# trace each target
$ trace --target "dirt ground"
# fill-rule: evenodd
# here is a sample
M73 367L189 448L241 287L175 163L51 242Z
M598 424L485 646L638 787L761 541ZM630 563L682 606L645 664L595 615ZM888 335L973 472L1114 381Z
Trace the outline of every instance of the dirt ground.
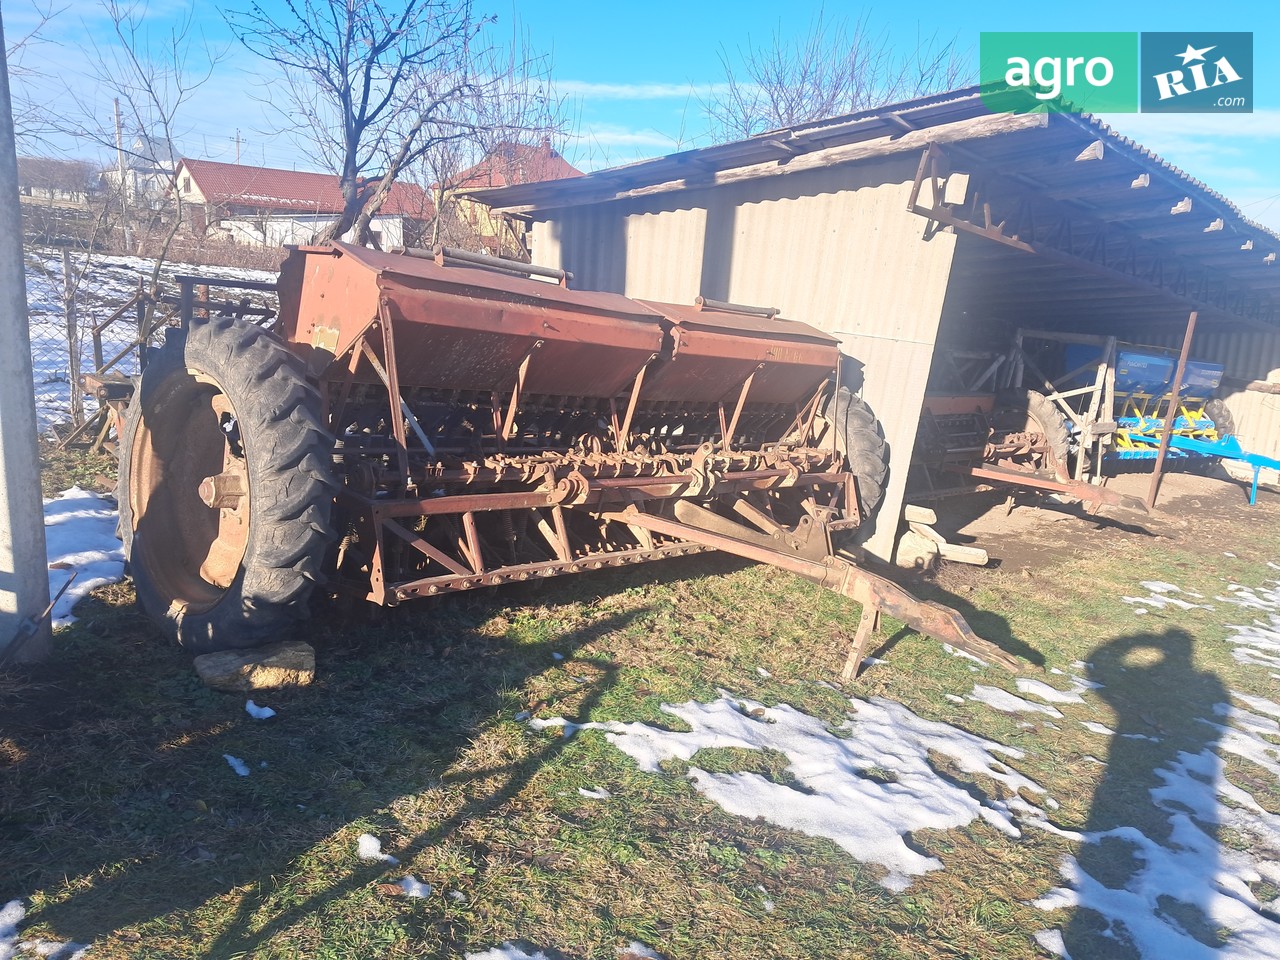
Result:
M1164 476L1156 508L1148 514L1105 506L1093 517L1079 504L1063 503L1029 492L1015 494L1012 511L1007 509L1007 493L995 491L948 499L933 505L939 519L935 529L953 543L982 547L992 557L988 569L1031 570L1062 557L1082 556L1101 543L1131 537L1156 537L1182 545L1231 551L1230 530L1239 531L1242 525L1274 523L1280 520L1280 492L1260 486L1256 507L1248 504L1248 486L1215 467L1205 475L1175 471ZM1134 472L1108 478L1107 488L1145 500L1151 480L1150 472ZM940 582L964 584L982 569L949 562L938 572Z

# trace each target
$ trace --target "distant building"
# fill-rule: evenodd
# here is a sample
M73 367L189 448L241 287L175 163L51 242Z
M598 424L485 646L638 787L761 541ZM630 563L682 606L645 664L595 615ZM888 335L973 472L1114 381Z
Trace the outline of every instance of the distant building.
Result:
M179 162L172 188L186 206L184 215L192 232L201 235L218 234L237 243L269 247L309 243L341 214L344 204L339 176L184 158ZM415 184L395 182L385 203L370 224L375 239L383 249L417 244L423 224L433 219L433 207L425 192Z
M103 170L102 180L117 196L122 189L130 207L157 211L163 208L174 176L175 158L167 140L139 134L128 144L124 154L123 179L118 165L110 165Z
M88 161L70 160L42 157L17 157L19 193L24 198L46 201L56 205L81 206L87 204L99 181L99 171L96 165Z
M459 219L471 229L488 252L499 254L514 244L518 253L527 254L524 224L493 213L489 207L463 194L470 191L582 177L584 173L574 167L552 148L549 137L536 146L514 143L499 143L481 162L452 178L444 193L455 205Z

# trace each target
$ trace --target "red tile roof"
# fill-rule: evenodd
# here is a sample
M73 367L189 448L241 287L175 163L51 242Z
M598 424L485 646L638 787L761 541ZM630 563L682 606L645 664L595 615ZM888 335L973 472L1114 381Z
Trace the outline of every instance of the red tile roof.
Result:
M178 176L188 173L210 205L248 207L270 211L293 211L332 214L340 213L344 209L339 176L183 158ZM396 182L379 213L429 219L430 201L423 190L415 184Z
M538 146L510 143L498 144L484 160L459 175L456 182L456 188L477 189L582 177L583 173L570 164L545 140Z

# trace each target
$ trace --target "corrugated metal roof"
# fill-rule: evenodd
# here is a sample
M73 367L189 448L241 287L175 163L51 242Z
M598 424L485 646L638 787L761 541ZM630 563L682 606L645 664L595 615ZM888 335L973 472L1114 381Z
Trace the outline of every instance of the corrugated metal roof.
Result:
M893 140L911 132L993 115L976 86L833 118L774 130L740 141L695 149L599 171L571 180L556 180L470 193L477 199L498 209L542 210L611 199L610 194L687 181L671 188L695 188L699 179L715 172L762 164L782 164L800 155L876 139ZM1202 206L1233 222L1236 232L1246 230L1274 244L1280 242L1280 234L1244 216L1228 198L1090 114L1050 114L1039 135L1030 136L1032 151L1051 149L1055 142L1103 140L1105 146L1171 185L1175 184ZM1113 194L1124 197L1128 183L1116 185Z
M980 116L992 114L972 87L824 120L769 131L744 140L694 149L593 172L578 178L547 181L488 190L469 191L470 196L498 209L529 205L555 207L573 204L578 197L595 197L602 187L620 190L681 179L692 172L705 173L772 161L782 161L818 150L879 138Z
M1120 133L1098 117L1087 113L1062 115L1068 121L1087 126L1103 134L1111 145L1129 151L1146 163L1158 167L1169 175L1222 206L1246 225L1280 240L1280 234L1258 222L1245 217L1237 206L1226 197L1175 165L1165 160L1153 151L1143 146L1135 140Z

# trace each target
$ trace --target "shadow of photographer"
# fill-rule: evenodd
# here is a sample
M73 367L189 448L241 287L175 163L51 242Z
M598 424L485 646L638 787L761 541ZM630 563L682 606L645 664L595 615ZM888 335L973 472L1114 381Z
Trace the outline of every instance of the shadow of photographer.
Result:
M1216 809L1213 783L1199 767L1212 763L1221 732L1215 718L1215 706L1229 701L1228 690L1214 673L1196 668L1193 636L1177 627L1161 633L1140 633L1119 637L1096 648L1091 654L1089 678L1100 685L1097 694L1110 705L1116 717L1103 776L1094 793L1071 880L1079 901L1062 933L1065 947L1074 960L1138 958L1160 955L1173 956L1223 944L1206 908L1215 891L1220 823L1204 820L1205 809ZM1198 792L1209 791L1208 802L1190 806L1184 797L1187 786Z

